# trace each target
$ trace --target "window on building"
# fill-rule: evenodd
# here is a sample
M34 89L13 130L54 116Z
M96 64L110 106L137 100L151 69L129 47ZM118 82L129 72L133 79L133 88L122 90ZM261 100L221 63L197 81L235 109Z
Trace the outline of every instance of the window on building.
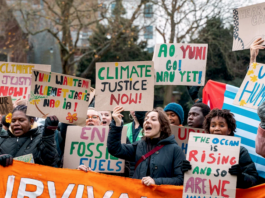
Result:
M153 39L153 26L146 26L144 29L144 38L147 39Z
M113 14L116 4L116 2L113 2L111 5L111 12L112 16L114 16L114 12Z
M153 5L151 4L145 4L144 9L144 17L148 18L152 18L153 16Z
M100 5L99 3L100 10L99 8L98 15L99 19L100 18L102 13L104 15L106 12L106 8L107 8L106 4L102 3Z

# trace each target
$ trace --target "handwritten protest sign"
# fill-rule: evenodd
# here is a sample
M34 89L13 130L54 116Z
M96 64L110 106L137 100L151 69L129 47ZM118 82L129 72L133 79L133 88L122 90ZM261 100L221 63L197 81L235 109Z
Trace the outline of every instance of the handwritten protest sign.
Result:
M100 111L111 110L118 105L123 106L126 111L134 110L135 111L145 111L153 109L154 94L154 76L153 61L143 61L141 62L118 62L100 63L96 63L96 90L95 109Z
M192 166L192 170L187 171L184 176L183 198L188 198L192 197L194 198L203 197L207 198L214 197L228 197L232 198L235 197L237 177L233 176L228 173L229 168L233 165L238 164L239 160L240 144L240 138L228 136L206 134L190 133L189 142L188 152L186 157Z
M34 159L32 154L27 154L29 155L25 155L14 158L16 160L25 162L29 163L33 163L34 165Z
M7 113L12 113L13 109L13 105L12 100L10 96L6 96L8 97L0 97L0 114L5 115L9 114Z
M33 69L32 72L33 73L32 77L31 92L28 105L27 115L43 118L50 115L54 115L57 116L60 122L84 126L85 124L87 110L88 106L90 87L90 80L79 78L74 76L70 76L56 73L42 71Z
M156 44L155 49L153 56L156 80L155 83L157 85L190 85L203 86L205 82L206 66L207 56L207 52L208 44Z
M51 66L49 65L44 65L25 63L2 62L1 62L0 63L0 96L12 96L12 100L15 100L19 98L26 99L28 99L30 92L31 81L32 69L37 69L45 71L51 71Z
M244 80L241 85L239 90L237 93L233 104L250 108L257 109L265 100L265 64L259 63L253 63L250 67L246 75Z
M109 129L109 127L98 126L90 127L68 126L67 130L67 134L65 146L64 157L64 168L76 169L79 165L83 164L89 167L94 171L98 172L102 172L123 173L124 169L125 161L117 158L109 154L107 147L107 140ZM121 143L126 143L127 126L123 126Z
M265 15L265 3L261 3L259 4L255 4L255 5L238 8L233 10L234 25L233 40L233 46L232 50L234 51L238 50L249 49L251 44L258 38L262 38L265 39L265 28L264 23L265 23L264 19Z
M170 125L172 133L175 137L175 141L176 139L177 143L181 148L185 155L187 154L188 144L189 136L190 132L205 133L205 131L203 129L187 127L183 127L171 125L171 127Z

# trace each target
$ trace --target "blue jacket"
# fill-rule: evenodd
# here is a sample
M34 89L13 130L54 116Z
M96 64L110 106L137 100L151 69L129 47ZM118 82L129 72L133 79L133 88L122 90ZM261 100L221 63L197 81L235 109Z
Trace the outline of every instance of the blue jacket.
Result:
M185 159L185 156L181 149L177 144L173 134L167 138L159 141L157 145L163 144L165 146L151 156L150 163L150 177L154 179L155 183L158 185L162 184L181 185L183 184L183 174L181 170L182 161ZM147 153L147 145L145 140L141 140L136 142L132 144L121 144L121 132L123 127L116 127L114 120L110 125L110 129L108 137L108 149L109 153L116 157L130 161L137 162L141 157ZM133 178L140 179L146 176L148 168L148 160L144 160L143 162L139 164L134 173Z

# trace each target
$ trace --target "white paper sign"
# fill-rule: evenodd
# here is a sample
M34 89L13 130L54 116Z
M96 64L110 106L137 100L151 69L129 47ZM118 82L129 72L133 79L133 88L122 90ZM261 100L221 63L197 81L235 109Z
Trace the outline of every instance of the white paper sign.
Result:
M236 197L236 189L237 177L232 175L228 172L232 165L238 164L239 160L240 146L240 138L228 136L218 135L202 134L194 133L190 133L189 140L188 145L189 143L188 151L186 159L191 163L192 169L186 172L184 175L183 198L197 197L210 198L219 198L228 197L232 198Z
M185 155L187 154L188 145L189 135L192 132L201 133L205 133L204 129L195 128L179 126L172 125L170 126L171 128L172 133L175 137L175 141L176 140L178 144L181 148Z
M265 39L265 19L264 21L265 13L265 3L259 3L261 4L257 4L236 9L233 10L234 25L233 40L233 46L232 50L234 51L238 50L249 49L251 44L257 39L260 38Z
M250 67L246 75L244 80L241 85L239 90L234 100L233 104L245 107L256 109L265 101L265 64L261 63L253 63Z
M65 146L64 157L64 162L63 164L64 168L76 169L78 166L83 164L89 167L94 171L98 172L102 172L123 173L124 171L125 161L121 159L114 157L108 153L107 144L107 140L109 131L109 127L98 126L90 127L68 126ZM122 132L121 143L126 143L127 128L128 127L124 126Z
M49 65L44 65L28 63L22 63L4 62L0 62L0 96L12 96L12 100L15 100L19 98L24 99L28 99L30 92L31 81L32 69L37 69L49 72L51 71L51 66Z
M155 83L157 85L188 85L203 86L205 83L207 55L208 44L156 44L155 49L153 56L154 65L156 78Z
M50 72L46 72L38 70L33 70L31 89L31 92L28 105L27 111L27 115L43 118L54 115L59 119L59 121L64 123L85 126L85 124L87 113L89 97L90 89L90 80L62 74Z
M107 110L112 111L114 107L118 106L123 106L126 111L148 111L153 109L154 95L154 70L152 61L142 61L138 62L116 62L100 63L96 63L96 88L95 105L95 109L99 111L105 111Z

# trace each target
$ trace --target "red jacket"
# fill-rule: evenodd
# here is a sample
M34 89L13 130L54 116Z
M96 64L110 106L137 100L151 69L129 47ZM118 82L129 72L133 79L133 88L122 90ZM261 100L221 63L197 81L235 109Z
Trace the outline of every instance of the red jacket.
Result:
M257 133L255 145L256 147L256 153L264 157L265 159L265 129L261 128L260 125L259 125Z

